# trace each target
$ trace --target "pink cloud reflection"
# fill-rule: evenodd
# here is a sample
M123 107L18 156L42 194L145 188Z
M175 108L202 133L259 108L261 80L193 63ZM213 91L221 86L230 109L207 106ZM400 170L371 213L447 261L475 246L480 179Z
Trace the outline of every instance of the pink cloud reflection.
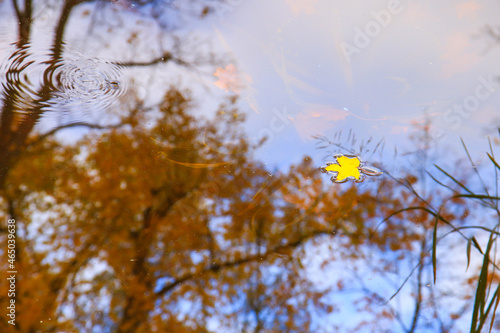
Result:
M308 15L310 15L316 13L315 4L319 1L317 0L286 0L287 5L289 5L291 9L292 12L296 15L298 15L304 13Z
M349 114L347 111L334 108L326 105L316 104L309 104L303 111L303 112L294 118L293 122L299 134L303 140L310 139L314 135L321 135L326 131L335 127L337 122L345 119Z
M470 1L465 3L456 5L456 9L457 17L460 19L464 18L469 19L473 19L471 18L477 17L477 12L482 6L477 3L474 1Z
M445 78L449 78L456 74L466 72L468 71L478 63L479 57L477 53L471 50L474 49L471 43L470 36L460 33L455 33L448 37L441 56L444 61L442 73Z

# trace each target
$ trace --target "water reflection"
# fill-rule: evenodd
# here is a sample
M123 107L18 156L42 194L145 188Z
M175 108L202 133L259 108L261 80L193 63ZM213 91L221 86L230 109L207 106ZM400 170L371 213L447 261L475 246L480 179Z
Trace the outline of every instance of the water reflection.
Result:
M12 96L15 101L17 112L26 113L43 103L42 111L61 113L72 112L74 121L82 120L82 114L84 110L90 111L107 112L112 104L127 92L127 80L122 80L122 67L109 61L76 53L65 53L64 57L53 63L49 52L44 53L27 45L24 45L16 50L0 64L1 83L3 88L2 92ZM50 92L50 99L46 100L43 95ZM97 115L97 119L101 116Z
M35 106L34 101L40 98L38 91L43 84L43 76L47 65L43 63L43 58L48 59L47 55L39 54L33 55L30 51L29 45L22 45L18 47L11 47L12 53L0 61L0 82L3 95L10 99L10 101L3 100L4 103L9 103L22 104L14 106L21 112L27 112Z
M13 318L20 332L375 332L476 331L499 327L494 315L499 297L496 260L498 228L498 141L485 139L490 147L479 164L465 139L452 144L464 150L453 157L434 138L432 129L442 114L416 87L415 75L429 85L434 84L420 67L411 73L393 73L411 65L375 45L393 37L397 46L411 21L444 10L455 13L453 4L405 3L403 11L347 64L321 48L339 37L341 21L371 26L387 4L359 4L312 1L241 2L237 1L67 1L38 15L54 15L51 47L34 46L33 35L37 33L28 7L15 2L0 3L20 24L0 49L5 60L0 65L2 104L0 127L0 254L13 259L1 263L3 273L15 269L15 297L0 295L0 305L16 304ZM187 38L196 28L212 34L224 45L218 48L192 42L210 38ZM252 49L242 54L218 58L217 54L241 43ZM460 17L473 18L479 7L470 2L459 7ZM334 173L334 184L318 170L333 154L338 160L323 170ZM381 177L369 177L363 182L335 183L380 174L371 164L384 171ZM42 125L45 117L65 120L48 128ZM102 124L103 117L117 113L117 122ZM75 47L87 44L104 48L94 52ZM337 18L332 32L330 16L334 4ZM3 245L15 237L16 252ZM3 319L0 330L7 332L13 327ZM459 68L454 61L444 72L448 74ZM369 60L378 49L384 60ZM75 134L76 124L88 130ZM429 62L412 52L412 59ZM151 71L165 81L152 79ZM340 14L339 8L357 15ZM322 31L309 34L311 26ZM231 32L241 38L235 44ZM399 83L391 88L382 82ZM359 10L369 13L360 19Z
M336 162L327 162L325 166L321 167L321 171L325 173L332 174L331 180L336 183L342 183L346 182L351 179L357 182L361 182L365 179L361 173L365 175L372 176L379 176L383 173L371 167L364 164L357 155L346 155L338 154L334 156Z
M120 84L121 80L121 72L120 67L111 63L111 62L96 58L87 58L82 55L67 59L62 60L53 67L47 80L54 85L56 100L56 104L64 104L68 107L67 103L74 106L91 103L99 103L101 108L106 109L111 102L123 95L126 91L124 84ZM53 107L57 109L58 105Z

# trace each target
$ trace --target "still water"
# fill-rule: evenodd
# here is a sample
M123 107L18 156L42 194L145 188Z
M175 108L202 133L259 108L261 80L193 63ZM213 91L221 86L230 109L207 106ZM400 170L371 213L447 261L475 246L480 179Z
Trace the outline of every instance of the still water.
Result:
M0 188L1 332L492 332L500 329L497 242L500 213L498 206L500 73L500 29L498 1L431 1L221 0L100 1L0 0Z

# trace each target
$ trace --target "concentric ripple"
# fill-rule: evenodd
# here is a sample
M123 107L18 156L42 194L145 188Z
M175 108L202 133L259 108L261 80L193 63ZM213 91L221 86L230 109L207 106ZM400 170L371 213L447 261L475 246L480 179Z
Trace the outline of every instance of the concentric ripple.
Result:
M0 94L4 97L9 98L13 100L16 111L22 113L26 113L35 106L34 102L38 99L37 91L39 90L42 84L43 73L46 67L43 63L44 59L38 58L31 53L29 46L24 46L17 48L12 47L7 54L9 55L0 62ZM3 96L5 94L8 96Z
M54 85L57 92L55 95L58 103L64 104L79 105L93 103L97 103L102 106L108 105L124 94L126 89L121 82L121 68L117 65L98 58L81 58L63 60L57 64L51 73L50 80Z
M21 48L15 47L5 59L0 62L0 94L4 95L14 101L15 112L27 114L36 108L44 110L44 115L50 116L61 115L69 120L80 121L91 121L102 118L103 113L108 115L112 112L113 106L127 90L122 77L123 67L106 60L95 57L90 57L77 53L65 52L63 58L54 64L51 58L52 54L46 50L37 50L27 45Z

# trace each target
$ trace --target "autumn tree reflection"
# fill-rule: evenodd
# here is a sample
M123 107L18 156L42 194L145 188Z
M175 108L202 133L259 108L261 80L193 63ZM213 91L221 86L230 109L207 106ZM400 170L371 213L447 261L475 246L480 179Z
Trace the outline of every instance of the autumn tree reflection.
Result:
M218 118L212 121L197 120L188 113L190 101L183 93L173 90L166 95L154 127L148 128L146 118L151 115L143 113L126 129L114 129L104 134L94 133L74 147L60 147L48 141L36 145L20 164L27 167L12 169L8 189L17 218L26 222L26 235L20 253L23 277L18 286L25 296L19 299L19 320L22 330L81 330L87 327L107 327L117 332L162 331L176 327L180 331L197 331L216 318L221 326L242 320L253 327L277 330L282 326L296 331L311 322L311 313L290 311L297 306L326 307L311 285L299 277L297 263L293 258L293 252L311 239L332 234L331 222L317 222L309 213L319 205L323 194L314 194L315 205L289 203L303 201L295 190L286 190L287 175L272 174L250 156L253 148L241 133L237 125L243 120L232 116L234 100L220 109ZM307 158L293 173L297 180L302 179L319 191L322 181ZM240 302L247 313L242 319L234 308ZM308 298L301 295L308 284L311 288ZM51 214L36 217L42 210ZM284 192L288 201L279 200ZM187 312L182 304L189 304ZM291 297L297 300L289 304Z
M102 105L102 99L117 98L117 90L122 95L128 93L120 81L109 73L126 69L170 63L193 70L215 65L217 58L209 52L195 50L187 38L181 42L176 32L189 17L205 16L210 12L216 12L224 0L205 1L201 0L187 2L177 1L107 1L67 0L59 2L25 0L13 0L0 3L2 22L12 22L11 26L0 28L9 30L8 38L16 34L12 48L4 46L9 53L0 65L0 105L1 109L0 128L0 190L4 188L8 172L17 163L19 155L31 144L33 139L44 138L71 127L104 128L123 126L128 120L124 119L112 125L99 123L101 116L81 118L69 115L70 121L44 132L35 126L45 117L62 117L62 113L77 113L79 109L103 109L108 112L117 105ZM135 15L149 17L158 27L156 33L157 43L153 44L140 40L135 27L123 24ZM115 56L113 62L97 58L87 59L77 52L88 49L104 49L117 48L109 51ZM117 46L121 40L131 45L133 50L141 50L143 57L133 53L127 58ZM46 41L45 50L35 49L41 41ZM69 109L60 103L68 103L78 106ZM175 20L175 24L165 24L167 17ZM81 31L88 32L82 36Z
M19 221L17 237L17 327L11 327L1 316L0 331L37 332L353 332L415 332L427 329L452 333L472 322L476 331L493 326L499 291L493 252L498 216L498 195L472 193L467 185L468 174L452 175L443 169L427 178L427 168L394 176L389 170L362 183L332 184L319 171L320 163L305 155L300 162L282 170L271 169L252 155L260 144L252 144L240 125L244 121L235 96L224 101L213 120L198 115L195 99L189 92L169 86L159 105L147 106L131 93L131 103L121 106L124 116L110 126L80 120L39 133L35 126L57 91L50 81L42 81L36 90L23 90L21 71L29 57L27 45L32 32L32 9L30 0L22 6L13 1L13 10L20 22L18 42L3 91L0 140L1 221L13 216ZM52 50L46 64L47 74L63 58L65 33L72 12L85 2L66 0L57 21ZM170 62L189 69L210 63L187 59L173 49L143 61L121 60L113 64L125 67L145 67ZM92 130L75 144L63 145L53 137L57 132L78 125ZM465 245L464 260L470 267L466 276L457 267L456 244ZM493 235L483 245L469 230L475 228ZM217 1L190 1L203 17L211 11L202 5ZM477 212L479 204L492 209L491 217ZM6 306L5 287L2 283L0 305ZM472 249L483 260L474 266ZM490 159L496 171L500 170L491 150ZM424 183L432 187L422 193L417 186ZM4 245L6 237L3 221L0 237ZM108 2L94 2L102 10ZM0 267L7 272L4 260Z
M450 332L470 307L471 280L461 293L431 288L432 276L431 248L435 217L430 207L435 201L431 196L420 198L413 187L418 178L409 174L404 181L387 177L364 187L333 184L326 186L317 165L308 157L287 171L272 171L251 157L254 149L241 130L242 117L235 117L236 99L228 100L219 110L215 119L209 120L193 116L194 103L187 92L170 89L157 109L135 113L128 126L90 134L73 146L60 146L48 138L33 145L10 175L7 188L13 212L19 220L26 223L20 236L19 267L22 277L19 282L19 330L24 331L83 331L94 329L117 332L203 332L220 331L288 332L350 330L331 316L346 310L345 294L356 294L355 310L366 318L351 326L352 330L399 327L409 332L417 331L419 327L433 325L443 317L441 325ZM450 209L443 207L438 214L458 227L468 213L468 207L455 205ZM395 300L402 295L407 299L405 311L387 300L401 287ZM462 303L456 312L443 312L443 304L452 299ZM319 285L313 276L324 276L329 283ZM377 288L369 281L378 280ZM445 195L433 192L439 198Z

